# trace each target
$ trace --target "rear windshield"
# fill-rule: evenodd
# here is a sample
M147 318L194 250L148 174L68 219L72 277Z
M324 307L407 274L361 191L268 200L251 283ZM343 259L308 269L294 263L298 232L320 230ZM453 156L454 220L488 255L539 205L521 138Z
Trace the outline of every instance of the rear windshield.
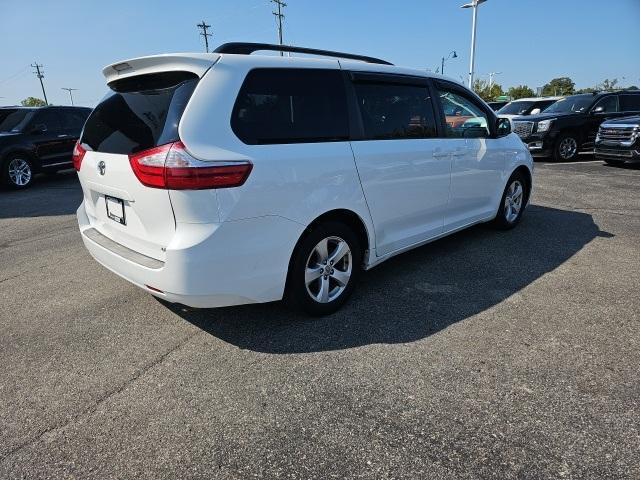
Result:
M144 75L116 81L109 84L112 91L103 98L90 115L85 125L81 142L95 151L119 154L129 154L178 140L178 126L180 119L198 80L196 75L186 72L167 72L167 73Z

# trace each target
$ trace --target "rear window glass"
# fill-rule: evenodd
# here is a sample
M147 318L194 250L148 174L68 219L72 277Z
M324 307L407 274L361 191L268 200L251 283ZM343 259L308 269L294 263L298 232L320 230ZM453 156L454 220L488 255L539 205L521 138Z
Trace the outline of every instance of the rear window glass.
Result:
M65 110L61 112L61 116L64 129L69 130L77 131L79 134L82 128L82 127L85 122L90 111L88 110L85 111L83 110L74 111L70 110Z
M120 154L129 154L178 140L178 123L198 81L197 76L184 72L171 72L164 74L152 74L120 80L109 85L113 91L106 95L87 119L81 141L95 151Z
M347 140L349 136L346 97L342 74L336 70L308 69L255 69L248 74L235 103L231 123L233 131L246 145L320 142Z
M419 138L431 138L436 136L436 124L428 88L423 86L366 83L355 85L356 93L364 128L365 139L396 139Z
M640 94L624 94L620 96L620 110L624 112L633 112L640 111Z

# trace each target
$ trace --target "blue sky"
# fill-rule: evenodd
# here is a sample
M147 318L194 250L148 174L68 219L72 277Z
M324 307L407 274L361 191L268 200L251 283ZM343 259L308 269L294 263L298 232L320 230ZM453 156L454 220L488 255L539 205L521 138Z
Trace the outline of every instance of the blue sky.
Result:
M203 44L195 25L203 20L212 25L214 46L229 41L277 42L275 21L269 0L155 0L55 0L0 0L0 44L3 48L0 60L0 104L15 104L27 96L42 96L39 83L29 65L35 61L44 64L46 92L51 103L68 104L68 95L61 87L79 88L74 94L75 103L93 106L107 90L101 72L102 66L122 59L165 52L203 51ZM495 79L504 86L527 84L535 89L554 77L571 76L579 87L592 86L606 78L617 78L626 85L640 85L640 0L488 0L479 10L476 71L484 79L488 72L504 72ZM471 11L459 8L463 0L286 0L285 42L306 46L366 54L387 59L399 65L436 70L442 56L455 49L459 57L447 63L445 73L457 79L467 76L470 45Z

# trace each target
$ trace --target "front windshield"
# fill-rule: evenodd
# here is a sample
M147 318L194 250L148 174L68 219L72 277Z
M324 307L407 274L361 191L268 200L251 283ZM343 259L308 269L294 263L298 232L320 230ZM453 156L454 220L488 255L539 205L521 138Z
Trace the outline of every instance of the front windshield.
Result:
M526 114L530 109L534 103L533 101L515 101L511 102L503 107L497 112L498 114L513 115L519 115Z
M27 122L31 112L30 110L18 109L2 109L0 112L0 132L7 132L18 133L22 131Z
M584 113L589 108L592 103L594 98L593 95L575 95L560 100L550 106L544 110L544 113Z

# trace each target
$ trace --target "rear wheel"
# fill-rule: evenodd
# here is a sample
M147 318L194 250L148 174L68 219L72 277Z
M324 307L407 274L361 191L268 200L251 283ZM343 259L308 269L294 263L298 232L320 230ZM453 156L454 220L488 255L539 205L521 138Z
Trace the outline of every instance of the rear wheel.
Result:
M572 133L565 133L560 135L556 141L554 148L553 155L554 160L559 161L571 161L576 159L578 155L579 145L578 140L576 135Z
M2 167L2 176L4 184L9 188L18 189L24 189L31 185L34 175L33 169L30 161L22 155L13 155L4 161Z
M287 287L286 298L288 303L314 316L326 315L334 312L340 308L352 293L361 269L362 251L355 233L346 225L336 222L327 222L313 228L309 234L300 242L294 253Z
M503 194L498 212L493 225L500 229L506 230L515 227L520 221L522 217L528 196L528 184L524 175L520 172L515 172L510 178Z

